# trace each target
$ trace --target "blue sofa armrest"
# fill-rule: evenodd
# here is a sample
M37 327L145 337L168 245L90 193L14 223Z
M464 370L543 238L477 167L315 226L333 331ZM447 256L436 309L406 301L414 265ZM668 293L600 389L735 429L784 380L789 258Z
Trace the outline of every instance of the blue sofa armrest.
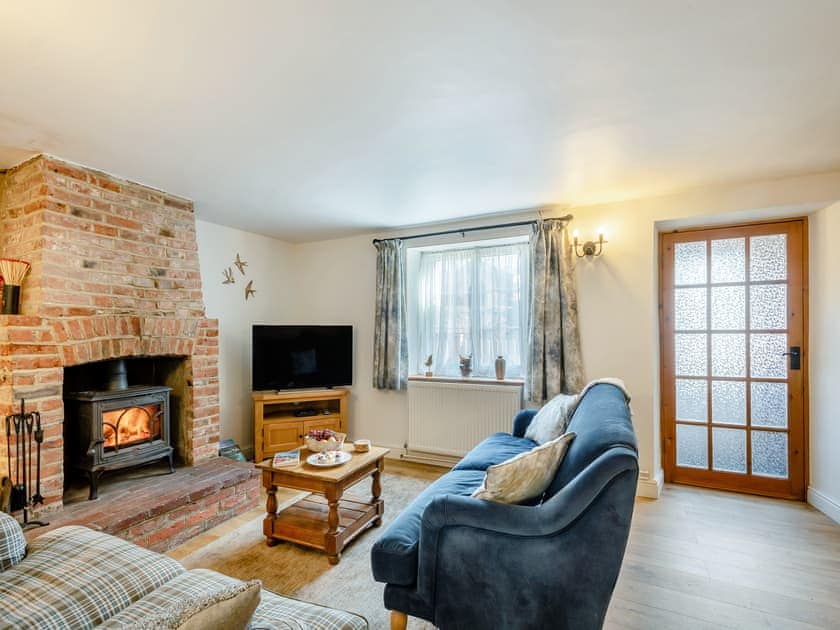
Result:
M537 412L537 410L531 409L524 409L515 416L513 423L513 429L512 434L516 437L524 437L525 432L530 423Z
M495 503L469 497L448 495L435 498L424 511L420 531L417 594L427 602L433 602L437 615L446 610L449 602L455 606L474 597L478 583L501 592L522 592L522 574L531 574L538 582L543 579L573 591L580 576L600 565L605 566L603 585L611 594L624 552L638 475L638 456L631 449L620 447L605 452L546 502L536 507ZM595 615L591 620L571 619L555 627L573 627L580 620L580 627L597 627L596 621L606 611L593 610L598 607L585 604L576 608ZM548 603L535 594L530 614L541 618ZM594 592L580 597L609 602L609 595ZM518 537L519 542L510 545L510 536ZM436 584L438 578L443 586L438 590ZM513 616L524 612L507 611Z

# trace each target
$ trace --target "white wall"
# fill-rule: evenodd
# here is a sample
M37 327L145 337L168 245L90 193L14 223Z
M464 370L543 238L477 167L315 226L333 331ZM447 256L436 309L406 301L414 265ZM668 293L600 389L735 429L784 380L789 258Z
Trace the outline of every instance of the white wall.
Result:
M599 224L608 227L607 253L593 261L581 260L578 266L578 292L584 362L588 378L614 376L624 379L633 397L634 422L640 445L641 493L655 497L661 484L661 467L658 401L658 309L657 230L803 214L822 208L840 198L840 172L700 189L665 197L573 209L574 225L584 237L594 233ZM378 444L401 448L408 436L406 394L374 391L371 384L375 254L370 235L300 245L296 247L299 310L295 315L304 322L354 324L356 336L355 375L350 411L350 429L354 437L368 437ZM412 233L410 229L392 233L381 233L378 237ZM430 231L430 225L416 231ZM459 222L462 227L475 222Z
M580 322L585 369L589 378L615 376L624 379L633 398L634 423L640 445L641 494L656 496L661 482L658 388L658 304L657 231L718 223L807 214L840 200L840 172L704 188L670 196L572 209L574 224L584 238L594 233L599 224L609 228L605 255L595 260L580 259L577 270ZM407 438L407 397L402 393L376 391L371 387L374 302L375 251L369 235L292 246L258 236L199 222L199 246L209 317L219 317L222 333L223 435L238 438L244 446L252 444L248 390L247 332L251 321L353 324L355 332L354 381L350 401L349 431L352 438L366 437L383 446L401 449ZM228 293L219 285L224 259L233 257L237 249L264 252L250 257L268 273L256 283L266 289L253 304L227 299ZM812 486L837 500L840 490L823 480L840 478L822 465L832 460L812 450ZM812 435L826 426L828 402L812 408ZM840 305L840 297L835 290L833 303L813 302L811 316L814 324L818 308L823 314ZM812 280L831 283L813 271L838 262L836 253L829 262L813 261ZM836 207L832 216L834 234L840 236ZM380 237L410 234L413 230L376 234ZM815 396L815 403L831 391L823 387ZM479 224L483 221L461 221L458 228ZM829 214L817 214L815 220L828 222ZM505 216L505 222L534 215ZM498 218L487 218L483 224L499 222ZM413 231L430 232L430 225Z
M840 325L837 320L840 309L840 248L840 203L812 214L809 221L810 271L810 337L809 341L810 363L810 477L808 501L827 514L840 523L840 457L837 452L840 447L840 370Z
M317 324L352 324L354 328L354 376L348 408L349 419L348 434L352 439L367 438L382 446L401 448L407 437L407 399L403 392L384 392L372 388L372 367L375 294L375 252L370 235L298 245L295 249L297 292L295 316L299 322Z
M282 241L202 221L196 221L197 236L203 288L207 317L219 319L219 366L221 421L221 439L232 438L250 455L253 447L253 429L250 374L251 324L261 322L272 323L290 320L297 288L293 280L294 272L293 247ZM232 265L237 253L248 263L245 277ZM232 266L236 284L223 285L223 269ZM246 284L252 279L257 294L246 302L244 293Z

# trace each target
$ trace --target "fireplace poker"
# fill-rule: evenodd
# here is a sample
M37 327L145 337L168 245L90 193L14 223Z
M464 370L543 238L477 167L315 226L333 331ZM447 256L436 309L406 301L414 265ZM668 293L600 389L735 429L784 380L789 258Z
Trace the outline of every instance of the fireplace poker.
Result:
M33 440L32 437L34 429L34 417L31 413L24 416L24 420L27 434L28 456L29 465L26 470L26 479L25 483L27 491L27 503L31 502L28 493L31 489L31 471L33 458L32 457L32 444Z
M15 474L14 485L12 490L11 507L12 512L22 509L26 502L26 489L22 477L23 468L21 464L22 453L25 453L22 448L21 433L24 428L22 418L17 415L12 415L12 421L15 432Z
M10 481L12 480L11 461L12 461L11 454L11 439L10 441L11 433L11 424L12 416L10 415L5 417L5 423L7 442L7 448L6 452L8 468L8 477Z
M12 475L12 459L11 442L12 424L13 416L9 415L5 417L5 425L7 441L7 448L6 453L8 468L8 477L9 483L14 484L14 479ZM14 485L13 485L9 499L9 512L13 511L11 507L14 493Z
M41 470L41 445L44 440L44 432L41 423L40 412L32 412L35 417L36 425L34 436L37 447L36 485L36 491L32 498L33 505L43 505L44 499L40 492Z

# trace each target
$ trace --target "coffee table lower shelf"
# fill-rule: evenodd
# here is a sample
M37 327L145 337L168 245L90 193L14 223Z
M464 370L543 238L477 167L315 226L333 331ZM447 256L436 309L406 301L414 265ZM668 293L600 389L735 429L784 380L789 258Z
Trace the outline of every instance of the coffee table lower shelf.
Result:
M267 515L263 522L263 532L270 547L282 540L296 543L325 551L328 555L330 563L337 564L342 551L346 544L369 526L375 527L381 524L381 519L384 512L384 503L381 498L366 500L352 496L343 496L338 502L338 522L336 531L330 532L329 514L330 510L328 499L320 495L310 494L275 515Z

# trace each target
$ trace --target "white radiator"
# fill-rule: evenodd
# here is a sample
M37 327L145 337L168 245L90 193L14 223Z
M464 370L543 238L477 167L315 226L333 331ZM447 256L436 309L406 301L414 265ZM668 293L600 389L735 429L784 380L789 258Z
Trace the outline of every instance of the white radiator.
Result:
M405 459L435 464L452 465L472 448L489 435L498 432L511 432L514 415L522 408L522 384L515 382L500 383L490 380L486 382L474 381L410 379L408 385L409 413L409 435Z

